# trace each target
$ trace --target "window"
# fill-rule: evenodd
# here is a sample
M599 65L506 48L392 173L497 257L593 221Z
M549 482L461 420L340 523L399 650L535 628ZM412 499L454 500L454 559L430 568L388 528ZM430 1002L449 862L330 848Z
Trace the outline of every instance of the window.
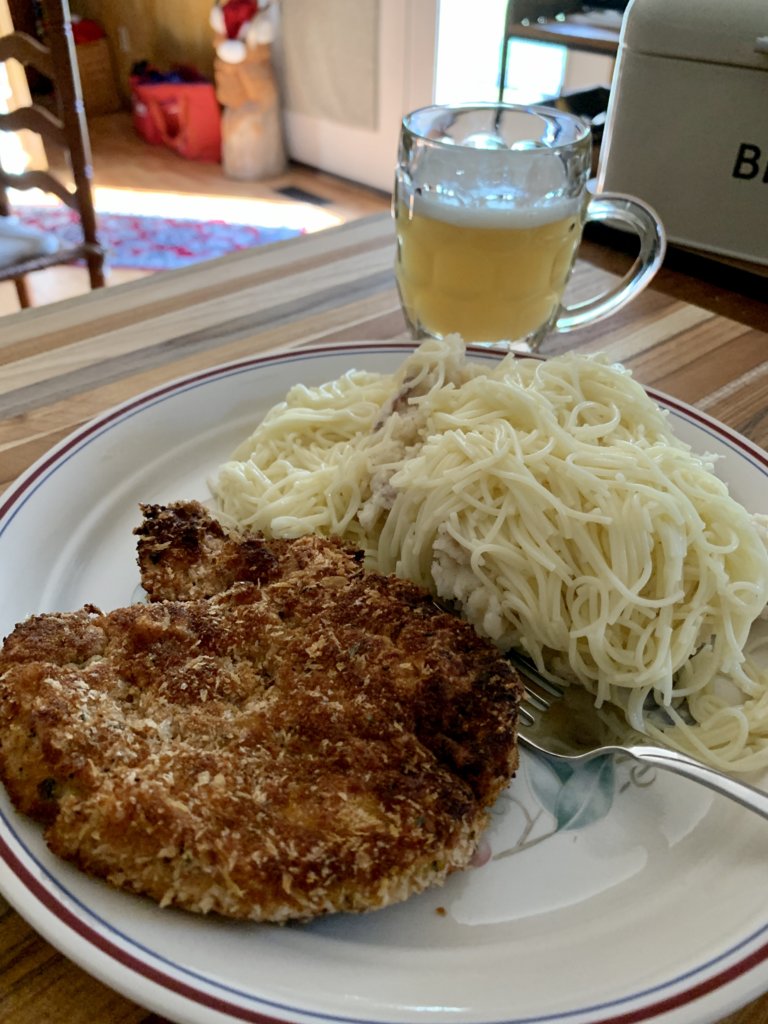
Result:
M453 103L497 100L498 96L501 48L503 38L506 0L483 0L482 4L470 5L464 0L441 0L439 7L435 92L435 103ZM564 80L567 51L564 47L532 41L514 39L510 42L507 69L507 82L504 94L505 101L515 103L533 103L559 94Z

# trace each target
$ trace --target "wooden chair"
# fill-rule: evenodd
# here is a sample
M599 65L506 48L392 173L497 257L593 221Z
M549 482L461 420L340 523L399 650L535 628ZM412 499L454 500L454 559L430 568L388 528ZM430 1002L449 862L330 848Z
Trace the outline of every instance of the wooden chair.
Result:
M43 143L56 146L67 156L73 184L66 183L47 170L30 170L19 174L9 173L0 165L0 233L3 255L0 265L0 281L14 280L22 308L31 305L24 275L49 267L85 260L92 288L104 286L104 250L98 241L96 219L91 191L92 175L90 144L67 0L40 0L45 28L45 44L26 33L17 31L0 38L0 63L14 59L46 76L52 83L58 110L58 116L34 102L0 115L0 131L29 130L39 135ZM18 226L11 219L4 224L2 217L13 218L7 192L9 188L24 190L36 188L56 196L79 215L83 237L81 243L61 247L56 238Z

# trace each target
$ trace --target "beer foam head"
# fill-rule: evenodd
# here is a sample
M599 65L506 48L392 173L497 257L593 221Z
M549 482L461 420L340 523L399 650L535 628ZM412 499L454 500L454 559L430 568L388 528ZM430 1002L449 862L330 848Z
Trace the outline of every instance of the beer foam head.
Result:
M562 196L529 202L493 196L477 196L474 201L464 202L447 193L422 191L413 196L413 213L461 226L514 229L532 228L551 223L576 215L580 210L581 202L579 198Z

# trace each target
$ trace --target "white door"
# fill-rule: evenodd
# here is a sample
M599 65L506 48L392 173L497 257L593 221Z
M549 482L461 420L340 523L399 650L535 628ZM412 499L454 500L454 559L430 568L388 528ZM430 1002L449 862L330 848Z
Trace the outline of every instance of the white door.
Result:
M439 0L297 0L280 0L278 37L276 57L281 75L286 143L290 158L342 177L386 191L392 191L400 122L405 112L433 102Z

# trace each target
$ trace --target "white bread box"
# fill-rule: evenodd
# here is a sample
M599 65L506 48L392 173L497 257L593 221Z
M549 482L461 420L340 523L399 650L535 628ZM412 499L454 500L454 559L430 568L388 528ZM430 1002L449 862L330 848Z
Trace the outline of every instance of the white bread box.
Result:
M631 0L624 16L600 156L597 190L625 192L645 200L657 210L671 241L710 253L768 265L768 0Z

